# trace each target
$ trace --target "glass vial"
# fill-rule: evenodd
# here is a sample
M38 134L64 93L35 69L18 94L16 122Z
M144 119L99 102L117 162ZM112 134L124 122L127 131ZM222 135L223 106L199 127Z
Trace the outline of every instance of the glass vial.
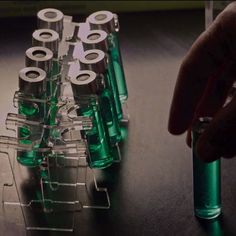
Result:
M46 90L46 72L40 68L34 67L27 67L19 71L19 91L26 97L40 99L44 99ZM25 115L27 120L28 118L40 121L43 121L45 114L45 105L42 103L36 103L29 101L25 100L23 101L19 101L19 114ZM37 143L32 151L23 151L17 153L17 161L21 164L28 167L35 167L40 165L42 161L42 155L39 155L36 149L39 147L40 143ZM36 127L30 131L27 127L20 127L18 130L18 136L20 140L20 143L25 144L32 144L34 138L40 139L41 135L41 129Z
M92 49L98 49L106 53L107 63L107 70L109 77L109 84L107 84L107 87L111 90L113 94L117 112L118 116L118 119L121 120L123 116L123 113L121 103L119 96L118 85L117 87L117 82L112 62L108 49L108 39L107 34L105 31L99 30L92 30L85 34L83 35L85 36L81 36L81 40L83 45L84 50L88 51Z
M107 68L107 62L105 54L103 51L95 49L91 50L86 50L83 55L81 55L79 59L81 68L83 70L90 70L94 71L97 75L97 80L101 83L105 83L105 88L98 91L97 90L97 94L101 101L101 108L102 116L106 123L108 130L111 144L114 145L121 141L121 135L119 123L119 118L122 114L121 105L119 98L114 95L115 93L111 84L111 78L109 72Z
M205 219L211 219L215 218L221 214L221 177L220 160L217 160L210 163L204 163L201 159L197 157L196 148L196 144L198 139L203 132L210 121L210 118L200 118L198 122L194 127L192 131L192 144L193 166L193 181L194 203L194 212L197 217Z
M50 49L43 47L42 47L36 46L38 47L33 47L29 48L26 52L25 63L26 67L31 66L37 67L44 70L46 72L47 76L47 86L45 99L51 98L50 89L49 91L52 70L53 58L53 53ZM45 110L44 124L50 125L52 118L55 120L55 117L52 117L51 111L51 107L52 107L51 103L46 103L45 107L46 111ZM43 132L42 143L41 141L40 147L47 147L48 143L49 135L49 131L50 130L46 129Z
M99 11L90 15L87 19L89 23L91 29L98 29L103 30L108 33L109 50L109 54L110 54L115 73L118 87L119 94L121 102L124 102L128 97L128 93L125 76L124 71L120 49L119 40L118 36L119 28L118 16L108 11Z
M92 117L93 126L91 130L86 130L82 132L82 136L86 139L88 144L89 156L88 163L91 168L105 168L109 166L113 163L113 158L110 151L108 137L101 114L100 108L99 104L95 98L90 96L96 94L100 86L99 82L96 78L97 76L95 72L87 70L83 70L75 74L70 77L72 89L76 103L79 105L78 114L79 115L87 117Z
M41 29L34 31L34 32L32 36L32 42L33 46L41 46L49 49L53 52L52 67L50 70L46 71L48 75L47 88L47 96L50 100L50 106L48 110L49 111L48 116L48 120L46 124L51 125L55 125L56 121L57 107L58 97L60 96L60 92L61 70L61 65L58 58L59 37L58 33L53 30L49 29Z
M63 31L63 20L64 16L62 12L56 9L52 8L41 9L37 14L37 21L38 29L50 29L55 31L59 34L60 38L61 39L62 39Z

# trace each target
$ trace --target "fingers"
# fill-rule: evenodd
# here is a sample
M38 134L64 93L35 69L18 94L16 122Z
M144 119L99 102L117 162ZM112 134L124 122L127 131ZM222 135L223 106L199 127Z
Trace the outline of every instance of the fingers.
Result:
M233 157L236 153L236 97L234 97L230 103L219 111L209 125L203 134L202 134L197 143L197 150L198 156L202 159L207 162L213 161L221 157L225 157L228 158Z
M201 99L197 107L193 117L191 126L195 124L195 122L199 120L199 117L213 117L223 105L224 104L227 97L228 97L228 93L231 89L233 84L236 77L236 63L231 63L233 64L228 64L222 68L223 70L214 77L216 78L211 78L210 77L209 82ZM191 131L192 127L189 127L186 141L187 145L191 147Z
M236 56L236 31L231 29L236 29L236 3L232 3L227 7L223 13L218 16L214 23L210 26L208 30L201 34L199 38L195 42L186 56L181 66L178 76L170 111L168 130L173 134L180 134L186 131L191 125L193 121L200 103L207 101L203 99L210 84L217 84L213 78L212 80L212 75L218 73L218 69L232 61ZM218 110L222 104L222 99L220 99L221 102L217 102L213 110ZM210 77L212 81L208 81Z

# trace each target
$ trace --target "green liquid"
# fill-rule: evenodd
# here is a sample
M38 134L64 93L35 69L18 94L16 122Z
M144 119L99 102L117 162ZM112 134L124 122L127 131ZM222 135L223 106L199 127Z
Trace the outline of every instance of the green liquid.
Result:
M221 214L221 188L220 179L221 175L220 168L220 159L210 163L206 163L199 159L196 154L196 143L199 136L196 130L193 133L193 144L192 148L193 152L193 173L194 209L195 215L200 218L207 219L211 219L215 218Z
M112 61L110 60L109 60L107 69L105 73L105 81L106 87L110 90L114 100L113 105L114 107L114 111L115 109L117 114L118 120L121 120L123 118L123 114L121 102L119 96L118 88L117 86L114 69L112 65Z
M110 45L109 52L110 50L110 55L112 62L113 67L114 69L117 86L118 87L119 97L120 101L123 102L128 99L128 93L125 76L123 66L120 50L118 35L118 34L119 33L115 32L111 34L110 33L109 39Z
M47 82L47 89L46 94L42 94L42 99L47 97L50 98L50 103L46 105L38 103L39 109L35 107L29 102L21 102L19 105L19 114L23 114L28 118L38 119L39 120L44 121L45 124L50 125L55 125L56 121L57 106L58 96L57 85L57 81L53 78L60 73L60 67L58 61L53 61L52 69L50 74L49 72L48 78L52 78ZM44 129L43 137L40 144L34 146L34 150L22 152L18 152L17 160L21 164L28 167L35 167L40 165L44 157L39 153L37 151L38 148L47 147L48 140L50 135L50 130ZM26 138L20 141L20 143L25 144L32 144L32 141L25 136L29 136L29 129L22 127L24 128L19 128L19 138ZM39 127L34 127L31 131L33 136L37 132L41 132ZM41 134L39 133L38 135L40 138Z
M103 125L103 121L99 110L98 109L97 104L94 102L90 102L90 103L89 107L80 108L79 113L84 116L91 117L92 117L93 127L91 130L88 130L84 131L85 135L87 139L89 152L90 154L90 158L88 161L90 167L93 168L98 168L100 169L105 168L109 166L113 163L113 158L110 152L109 143L107 139L106 129L105 129Z
M17 161L21 164L28 167L35 167L40 165L42 161L43 157L37 152L36 151L39 146L40 145L35 145L33 150L31 151L25 151L17 152ZM42 110L43 107L39 105L39 110L33 106L28 102L20 102L19 107L19 114L22 114L32 118L39 117L40 117L40 112L41 110L43 114L44 113ZM32 144L32 141L27 137L31 134L30 133L29 129L26 127L20 127L18 130L19 135L18 133L19 138L21 138L20 143L23 144ZM38 132L37 128L33 128L36 130L31 130L32 134L34 132Z
M111 145L115 145L117 143L121 141L121 133L118 119L114 104L113 103L113 98L110 91L108 89L104 89L100 97L101 103L101 113L102 117L105 122L106 127L107 127Z

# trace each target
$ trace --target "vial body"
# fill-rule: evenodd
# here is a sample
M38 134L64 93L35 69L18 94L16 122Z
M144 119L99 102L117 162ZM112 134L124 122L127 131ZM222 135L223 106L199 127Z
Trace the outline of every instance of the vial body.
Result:
M32 67L27 67L22 69L19 73L19 91L25 96L25 100L19 100L18 105L18 110L19 114L26 116L26 119L31 119L43 122L46 112L46 108L45 103L41 102L36 102L28 101L27 98L33 98L42 99L42 100L46 98L46 72L40 68ZM17 151L17 161L21 164L28 167L35 167L40 165L43 159L43 157L37 150L41 144L41 139L42 139L41 135L42 131L40 126L33 126L29 128L25 126L18 128L18 134L19 142L23 144L29 144L36 143L34 146L32 151Z
M118 36L118 32L112 32L114 33L110 33L108 37L109 45L109 53L112 63L112 65L114 69L116 82L117 84L119 94L119 98L122 103L126 100L128 99L128 93L125 76L124 71L123 64L120 51L120 48Z
M111 62L104 52L100 50L96 49L86 50L84 54L80 58L80 64L82 71L86 70L93 71L95 75L94 81L97 86L92 86L97 88L92 91L86 94L94 94L98 95L99 99L99 103L101 104L101 109L102 117L105 122L105 127L107 127L111 142L111 144L115 144L121 140L121 134L120 130L119 121L123 117L121 103L119 99L119 96L114 75L114 70L110 63Z
M86 117L91 117L92 119L93 126L91 130L84 130L82 136L85 135L88 144L89 156L88 162L90 167L93 168L97 168L101 169L105 168L109 166L113 163L113 159L109 146L109 142L107 138L106 130L104 126L100 111L98 105L95 101L91 101L89 105L87 106L82 105L79 109L79 115L82 115Z
M41 155L36 151L38 147L39 148L40 144L36 144L33 150L31 151L18 151L17 154L17 161L21 164L28 167L35 167L40 165L42 161L42 155ZM19 111L18 109L19 114L25 115L28 119L29 118L41 120L43 119L42 113L43 115L45 112L45 107L41 104L36 104L38 105L38 109L29 102L19 102ZM40 138L41 134L41 129L38 127L34 127L30 130L26 127L19 127L18 130L18 136L20 139L20 143L23 144L32 144L33 141L31 139L32 136Z
M107 68L105 72L105 83L106 87L110 90L113 96L114 100L114 111L115 109L117 113L117 117L119 121L123 118L123 114L122 107L119 95L118 86L116 81L116 77L112 62L111 58L108 58L108 64Z
M221 175L220 160L217 160L210 163L206 163L201 160L197 157L196 150L196 144L198 139L208 123L209 123L209 119L208 121L201 121L196 125L192 131L192 144L193 166L193 181L194 203L194 212L197 217L205 219L211 219L215 218L221 214Z
M107 128L111 145L115 145L117 143L121 141L121 133L118 118L117 113L115 107L114 101L111 93L108 89L104 89L100 96L101 111L102 117L105 123L106 128Z

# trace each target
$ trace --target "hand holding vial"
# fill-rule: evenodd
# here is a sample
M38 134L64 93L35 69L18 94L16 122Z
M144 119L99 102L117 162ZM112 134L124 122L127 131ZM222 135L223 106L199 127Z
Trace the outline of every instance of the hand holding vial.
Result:
M170 133L178 135L188 131L187 140L189 146L191 142L191 130L199 117L214 117L207 127L205 131L197 141L197 152L199 157L206 162L210 162L218 159L222 156L228 158L233 157L236 153L236 98L235 96L226 104L228 98L236 77L236 1L227 6L223 12L219 15L207 30L202 33L194 43L185 57L180 68L176 84L169 117L169 123L168 128Z

